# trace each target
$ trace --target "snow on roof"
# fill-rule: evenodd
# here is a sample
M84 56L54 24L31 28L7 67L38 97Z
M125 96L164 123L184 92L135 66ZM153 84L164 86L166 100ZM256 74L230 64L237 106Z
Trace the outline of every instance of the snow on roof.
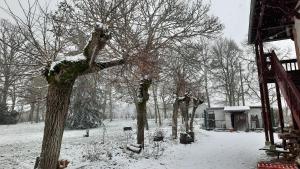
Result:
M248 106L225 106L224 109L224 111L232 112L239 111L245 111L250 110L250 107Z

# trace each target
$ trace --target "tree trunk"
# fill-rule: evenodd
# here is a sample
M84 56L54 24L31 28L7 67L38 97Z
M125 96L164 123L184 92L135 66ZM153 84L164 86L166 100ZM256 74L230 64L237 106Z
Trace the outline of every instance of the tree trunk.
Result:
M208 76L207 78L208 74L207 76L207 70L206 69L208 68L205 68L205 87L206 97L208 105L208 109L209 108L211 107L210 102L209 92L208 87Z
M2 94L2 98L0 98L1 99L0 102L2 104L7 105L6 101L7 103L7 101L9 86L8 77L5 77L5 81L3 85Z
M148 132L149 128L148 119L147 115L147 111L146 111L144 116L145 124L145 128Z
M37 107L36 112L35 122L38 123L39 122L39 118L40 106L40 102L38 99L37 103Z
M11 107L11 111L13 111L15 107L16 99L16 87L14 83L12 87L13 87L11 94L12 103Z
M239 64L240 74L241 88L242 103L243 106L245 106L244 90L243 83L243 79L242 72L241 61Z
M54 84L49 84L47 96L47 108L45 122L44 134L40 159L39 169L56 169L58 165L58 161L60 153L61 144L64 130L65 122L67 115L70 101L70 97L74 81L73 79L72 82L62 84L52 83Z
M179 102L177 98L176 99L173 104L173 108L172 123L172 135L173 139L177 139L177 134L178 120L178 116Z
M189 123L188 125L189 119L189 109L190 97L189 96L185 96L184 102L185 100L184 113L184 119L186 131L187 133L189 130Z
M34 122L38 123L40 120L40 113L41 109L40 111L41 103L42 102L38 99L42 99L40 98L42 97L38 98L37 103L36 116L36 120L35 118L36 121Z
M149 98L148 90L151 84L151 80L145 79L143 79L140 84L138 95L137 112L137 144L141 144L143 148L144 146L144 132L146 111L146 105Z
M163 106L164 114L164 119L168 118L167 117L167 107L165 99L162 97Z
M144 115L145 117L146 106L146 102L140 102L138 103L137 112L137 144L142 144L143 146L144 142L144 131L145 123L145 119Z
M162 122L161 118L160 111L158 111L158 118L159 126L162 126Z
M156 125L158 120L159 125L160 127L162 123L161 121L161 118L159 110L158 102L157 97L157 89L156 85L153 85L153 95L154 101L155 115L155 121Z
M109 109L110 113L109 111L110 119L111 122L113 119L113 112L112 108L113 110L112 101L112 88L113 87L109 86Z
M29 117L29 121L32 122L34 121L34 116L35 102L34 104L33 100L31 100L32 102L30 104L30 109L31 107Z
M195 114L196 111L199 106L200 105L204 102L199 99L193 99L193 108L191 117L190 122L190 129L193 133L193 125Z
M192 114L191 117L190 121L190 125L189 128L190 126L190 131L194 132L193 131L193 124L196 110L198 106L193 106Z
M103 101L103 103L101 107L102 107L103 117L102 115L104 121L104 118L106 118L106 113L107 99L107 92L104 92Z

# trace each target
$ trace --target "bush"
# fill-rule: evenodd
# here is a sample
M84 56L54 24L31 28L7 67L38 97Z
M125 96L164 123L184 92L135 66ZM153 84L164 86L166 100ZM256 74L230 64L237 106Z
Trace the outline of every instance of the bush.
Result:
M17 122L18 112L14 110L10 111L8 111L8 109L6 105L4 104L0 104L0 124L16 124Z

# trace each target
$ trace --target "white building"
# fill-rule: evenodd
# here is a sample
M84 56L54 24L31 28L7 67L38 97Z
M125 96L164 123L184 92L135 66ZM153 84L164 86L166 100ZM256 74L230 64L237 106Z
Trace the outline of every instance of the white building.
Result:
M261 113L261 107L259 106L228 106L224 107L219 107L207 108L205 111L204 115L205 127L211 129L215 128L232 129L242 131L249 129L263 128L263 123Z

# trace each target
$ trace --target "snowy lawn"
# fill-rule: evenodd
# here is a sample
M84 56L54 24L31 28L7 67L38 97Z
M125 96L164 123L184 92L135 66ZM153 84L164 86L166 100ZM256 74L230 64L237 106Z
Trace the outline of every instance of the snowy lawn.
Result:
M67 159L71 161L69 168L74 169L97 169L101 168L130 169L206 169L248 169L255 168L257 161L267 158L264 152L257 150L264 146L264 133L247 132L217 132L200 130L199 126L195 126L196 142L190 145L182 145L170 139L171 130L171 126L165 126L161 128L166 135L166 141L160 144L159 150L152 140L153 132L157 129L152 121L150 121L150 131L145 131L146 143L145 151L138 155L128 152L123 148L126 144L126 138L122 128L128 126L132 126L134 130L133 135L129 142L135 142L135 134L136 122L132 120L116 120L112 122L106 122L106 130L99 128L90 130L90 138L82 137L86 130L66 130L64 134L63 143L61 151L61 159ZM43 127L43 123L35 124L24 123L10 126L4 125L0 126L0 169L5 168L32 169L36 158L39 154L41 146ZM105 133L105 138L103 144L103 133Z

